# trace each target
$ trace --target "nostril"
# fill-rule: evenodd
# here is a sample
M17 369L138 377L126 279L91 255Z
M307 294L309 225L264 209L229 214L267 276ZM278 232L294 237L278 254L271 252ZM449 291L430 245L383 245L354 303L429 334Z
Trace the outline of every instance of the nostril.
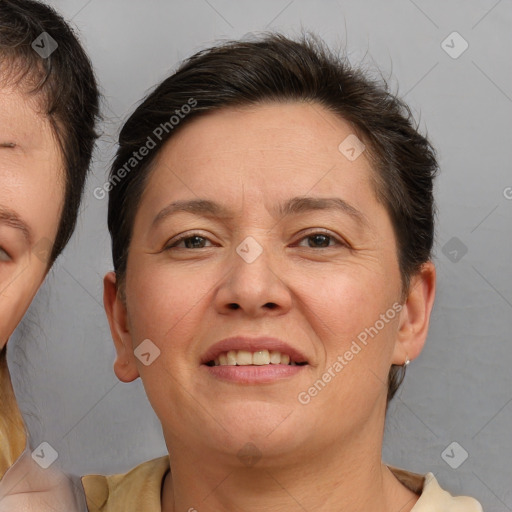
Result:
M270 309L274 309L277 308L277 304L273 303L266 303L265 306L266 307Z
M227 306L231 309L235 310L240 308L241 307L237 304L235 303L231 303Z

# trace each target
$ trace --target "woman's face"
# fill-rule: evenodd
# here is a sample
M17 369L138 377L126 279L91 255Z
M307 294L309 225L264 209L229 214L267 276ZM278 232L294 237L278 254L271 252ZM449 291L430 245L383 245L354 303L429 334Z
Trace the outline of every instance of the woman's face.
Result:
M4 345L25 312L46 274L51 248L57 232L63 199L63 164L58 144L54 138L50 124L38 111L37 99L8 88L0 88L0 349Z
M168 446L186 446L201 457L213 452L218 456L255 451L267 455L315 453L343 438L352 440L374 428L377 443L381 435L390 365L417 355L421 344L406 351L400 337L406 308L401 311L401 282L394 231L385 207L377 201L371 179L371 167L349 124L319 105L292 103L223 110L192 121L162 148L141 200L135 220L125 283L126 313L119 298L116 303L118 358L115 365L117 375L126 382L141 375L148 397L162 424ZM287 355L300 365L266 364L269 358L285 364ZM107 274L106 296L113 279ZM215 364L236 361L240 366ZM246 337L242 340L221 341L235 337Z

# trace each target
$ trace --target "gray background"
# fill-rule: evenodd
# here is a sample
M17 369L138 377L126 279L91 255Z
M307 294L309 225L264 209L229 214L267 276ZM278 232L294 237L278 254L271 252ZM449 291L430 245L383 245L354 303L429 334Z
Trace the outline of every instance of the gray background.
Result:
M254 31L279 30L293 36L303 27L319 34L331 45L345 44L352 61L374 69L376 65L405 98L438 149L442 172L437 182L438 220L436 255L438 290L429 339L422 355L411 364L403 388L389 408L384 450L384 461L421 473L432 471L447 490L476 496L488 511L512 511L511 466L512 388L510 330L512 326L512 275L510 265L512 249L512 177L510 170L512 147L510 124L512 117L512 5L510 0L450 1L267 1L201 0L182 1L86 0L55 0L52 4L76 26L96 68L104 97L104 125L76 235L53 269L11 343L10 362L18 395L36 447L44 439L58 450L61 467L76 474L125 471L140 462L166 453L158 421L147 401L140 380L130 384L119 383L112 370L114 352L102 304L102 275L111 268L106 219L106 201L93 198L92 189L103 184L114 153L117 130L142 96L184 58L219 39L236 38ZM444 51L440 43L455 30L469 43L469 48L455 60ZM468 458L455 470L440 455L454 440L468 453ZM461 462L464 452L455 446L450 463Z

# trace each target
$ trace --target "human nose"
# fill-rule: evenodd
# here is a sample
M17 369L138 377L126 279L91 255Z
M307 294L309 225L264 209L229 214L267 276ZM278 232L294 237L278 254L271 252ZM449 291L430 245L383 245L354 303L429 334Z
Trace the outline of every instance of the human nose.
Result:
M252 237L247 237L230 256L230 270L219 286L214 300L215 306L220 313L227 314L236 310L240 311L251 317L257 317L270 314L281 315L290 310L292 302L291 292L286 284L283 262L269 246L265 247Z

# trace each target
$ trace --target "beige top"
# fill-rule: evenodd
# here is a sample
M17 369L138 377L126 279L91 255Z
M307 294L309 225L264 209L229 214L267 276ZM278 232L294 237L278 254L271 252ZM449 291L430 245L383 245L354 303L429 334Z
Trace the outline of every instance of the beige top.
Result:
M82 482L85 490L89 512L161 512L161 490L164 477L169 470L169 458L166 456L143 463L127 473L109 476L89 475L82 478ZM441 489L432 472L424 476L392 467L389 468L395 475L407 488L421 495L411 512L482 512L482 507L475 499L467 497L453 497L447 492Z
M90 475L82 478L82 483L85 490L89 512L161 512L161 491L163 479L169 470L169 458L164 456L139 465L127 473L112 476ZM25 449L27 438L25 428L15 400L5 359L5 349L0 354L0 480L9 467L17 460ZM421 496L411 512L482 512L482 507L475 499L467 497L453 497L439 486L432 473L423 476L392 467L389 468L406 487ZM11 469L9 477L18 481L17 472L27 470L22 466L23 458ZM82 501L76 495L76 486L72 493L61 491L69 503ZM68 506L65 510L81 510L82 506L78 505ZM45 479L41 479L41 488L49 485ZM26 455L25 460L30 461L29 451L25 450Z

